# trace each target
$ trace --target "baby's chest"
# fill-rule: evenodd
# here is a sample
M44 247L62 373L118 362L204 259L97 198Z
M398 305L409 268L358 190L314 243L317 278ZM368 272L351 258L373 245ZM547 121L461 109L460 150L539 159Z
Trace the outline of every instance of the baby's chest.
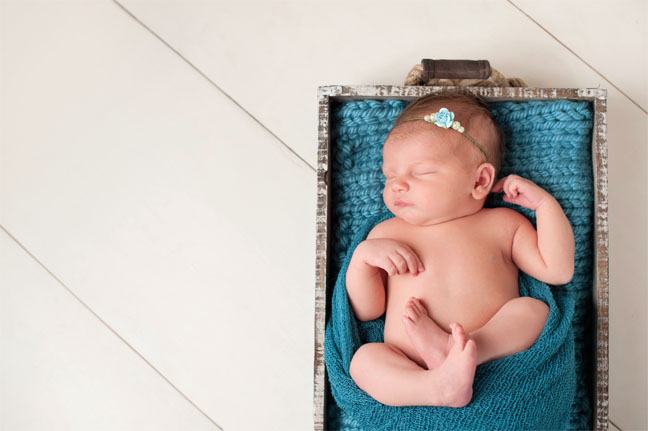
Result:
M448 324L453 319L460 320L470 327L478 327L490 318L507 300L518 295L518 270L510 258L510 242L507 234L498 231L461 226L461 228L436 229L432 231L410 231L404 230L394 231L392 237L409 246L420 258L426 270L415 276L409 273L388 277L387 286L387 320L391 322L395 316L401 315L410 297L419 297L440 323Z
M509 259L505 256L504 246L494 239L467 233L444 236L440 235L434 238L416 237L406 240L418 255L426 269L421 275L432 280L444 281L448 283L476 281L495 276L506 266Z

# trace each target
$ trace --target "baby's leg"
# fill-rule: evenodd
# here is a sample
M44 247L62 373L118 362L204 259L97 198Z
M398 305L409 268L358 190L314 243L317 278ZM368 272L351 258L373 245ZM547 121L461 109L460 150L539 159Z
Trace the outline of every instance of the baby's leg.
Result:
M482 327L469 334L470 338L476 342L478 354L477 364L479 364L510 355L517 352L525 350L532 346L544 328L548 316L549 308L544 302L528 297L517 297L505 303L491 319Z
M437 406L460 407L467 405L472 397L472 386L476 365L477 354L475 344L472 340L468 340L463 332L453 329L453 336L455 342L446 359L438 368L431 370L424 370L395 347L382 343L368 343L361 346L353 356L350 366L350 374L358 386L379 402L392 406Z

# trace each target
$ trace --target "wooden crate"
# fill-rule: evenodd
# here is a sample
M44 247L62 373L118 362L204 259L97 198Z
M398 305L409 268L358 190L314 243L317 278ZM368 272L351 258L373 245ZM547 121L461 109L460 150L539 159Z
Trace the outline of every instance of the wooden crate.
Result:
M332 103L363 99L383 100L390 99L411 100L425 95L453 92L469 92L480 96L490 102L503 101L556 100L562 99L591 101L593 109L593 125L591 146L594 181L594 251L593 298L596 315L596 355L595 396L592 408L594 413L593 423L596 430L608 430L608 305L609 283L607 166L606 115L607 93L605 89L538 88L522 87L462 87L374 85L358 86L331 85L318 87L319 112L318 141L316 240L315 332L314 383L314 430L325 430L326 425L324 345L325 325L327 314L327 287L328 283L327 260L330 240L329 229L331 225L330 164L331 133L330 126Z

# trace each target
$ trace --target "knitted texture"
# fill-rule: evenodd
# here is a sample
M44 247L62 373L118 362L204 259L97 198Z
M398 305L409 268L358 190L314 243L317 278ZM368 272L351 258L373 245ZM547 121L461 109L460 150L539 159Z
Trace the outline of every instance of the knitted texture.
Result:
M520 271L519 281L520 295L538 298L550 306L548 322L535 344L525 351L479 365L475 376L473 399L468 406L458 409L439 407L391 407L380 404L355 385L348 373L349 361L362 343L383 341L384 317L368 322L358 322L349 306L344 280L347 266L354 249L374 225L392 215L381 200L385 177L381 174L382 144L406 102L398 100L342 102L333 113L332 132L332 230L329 280L336 282L327 288L332 294L326 326L325 360L331 393L327 391L327 430L415 429L591 429L593 345L592 265L593 179L591 160L591 140L592 116L589 101L555 101L495 102L490 104L493 115L504 131L506 144L501 176L514 173L533 181L553 195L560 203L573 227L575 239L575 273L571 282L563 286L548 286ZM485 207L505 206L521 212L535 225L535 212L503 201L500 193L488 197Z

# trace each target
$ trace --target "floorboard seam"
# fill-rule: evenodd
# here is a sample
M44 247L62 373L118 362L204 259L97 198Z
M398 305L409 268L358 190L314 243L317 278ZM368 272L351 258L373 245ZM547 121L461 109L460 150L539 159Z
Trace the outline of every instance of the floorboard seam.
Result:
M144 28L165 45L205 79L214 87L244 112L264 129L291 153L315 173L316 171L315 167L303 158L292 148L266 126L250 112L246 109L212 80L196 66L171 45L138 18L124 6L116 0L111 0L117 5L127 14L140 25Z
M68 287L33 254L13 235L0 223L0 228L26 253L61 286L88 311L97 319L112 333L164 380L179 394L196 409L208 420L220 430L224 430L196 404L176 386L160 371L145 357L114 329L72 290Z
M616 89L632 103L640 109L643 113L648 115L648 111L626 93L609 79L602 73L600 72L559 39L555 36L547 29L543 26L536 20L514 3L510 0L506 1L517 9L529 19L555 40L566 49L598 75Z

